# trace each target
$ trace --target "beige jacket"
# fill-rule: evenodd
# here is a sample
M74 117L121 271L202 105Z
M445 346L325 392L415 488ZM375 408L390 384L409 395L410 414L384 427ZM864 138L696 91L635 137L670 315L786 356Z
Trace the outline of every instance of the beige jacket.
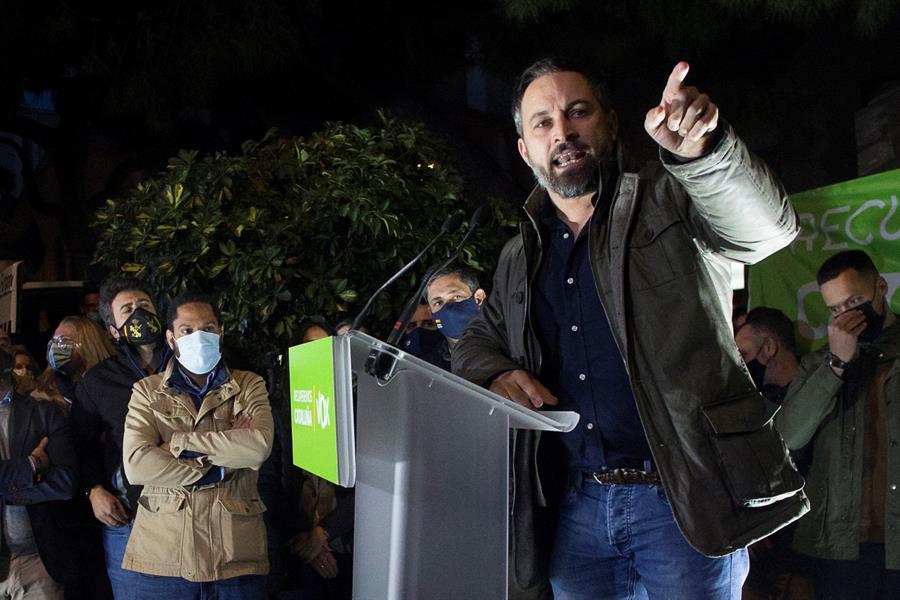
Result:
M122 566L127 569L149 574L180 577L192 581L211 581L251 574L266 574L268 570L265 527L262 513L266 510L257 492L257 471L272 450L273 422L265 384L257 374L233 369L227 382L207 393L198 412L190 397L167 385L174 363L173 359L164 373L148 377L135 384L126 419L123 448L125 474L131 483L144 486ZM217 483L195 487L191 485L207 472L211 465L225 467L225 478ZM231 430L234 418L242 413L252 417L251 429ZM185 450L206 454L200 458L177 458ZM170 444L169 452L159 447L164 441Z

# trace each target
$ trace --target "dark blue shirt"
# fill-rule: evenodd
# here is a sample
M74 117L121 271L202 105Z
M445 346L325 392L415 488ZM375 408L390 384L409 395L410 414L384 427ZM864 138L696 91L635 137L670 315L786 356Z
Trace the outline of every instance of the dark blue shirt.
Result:
M637 409L624 363L611 331L593 279L589 257L588 232L591 224L586 225L576 239L571 230L560 220L552 203L548 199L541 214L542 260L534 283L532 317L543 355L541 379L559 399L558 409L579 412L581 419L573 431L562 435L570 469L590 472L619 467L643 468L650 457L650 451ZM595 210L593 218L607 218L603 201Z

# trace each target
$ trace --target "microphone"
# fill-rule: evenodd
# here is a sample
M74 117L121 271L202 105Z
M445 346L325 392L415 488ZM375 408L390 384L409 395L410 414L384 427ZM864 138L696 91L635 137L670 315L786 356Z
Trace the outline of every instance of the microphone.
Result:
M427 270L423 276L417 289L405 306L387 339L388 344L396 346L416 308L422 296L426 283L433 274L445 268L458 257L463 247L477 228L488 222L491 216L490 207L486 204L480 204L473 213L468 223L468 228L462 239L448 258L436 267L434 265Z
M443 223L439 232L416 256L397 272L372 294L366 304L354 319L351 326L351 330L357 330L363 321L375 299L389 286L404 274L421 259L424 254L441 238L445 235L455 232L461 225L464 217L463 213L455 213L449 217Z

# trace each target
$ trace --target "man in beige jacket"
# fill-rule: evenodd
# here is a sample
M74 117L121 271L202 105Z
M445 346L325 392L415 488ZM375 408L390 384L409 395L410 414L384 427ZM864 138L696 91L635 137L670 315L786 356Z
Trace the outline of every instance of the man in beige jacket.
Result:
M228 369L221 359L222 328L211 297L191 292L175 299L170 306L166 338L175 355L164 372L136 382L126 418L123 451L124 468L130 482L144 486L122 567L142 573L134 598L193 599L210 595L219 598L265 598L264 576L268 571L265 529L262 516L265 508L257 493L257 471L272 450L273 420L264 381L253 373Z

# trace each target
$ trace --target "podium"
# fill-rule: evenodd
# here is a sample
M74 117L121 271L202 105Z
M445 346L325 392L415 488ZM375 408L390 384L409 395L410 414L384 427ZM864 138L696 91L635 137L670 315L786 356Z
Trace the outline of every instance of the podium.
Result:
M363 333L354 331L331 339L334 362L334 401L339 455L337 460L344 484L356 486L353 591L355 600L505 599L507 595L507 553L509 518L510 428L565 432L575 427L579 416L572 412L535 411L516 404ZM353 387L357 390L354 413Z

